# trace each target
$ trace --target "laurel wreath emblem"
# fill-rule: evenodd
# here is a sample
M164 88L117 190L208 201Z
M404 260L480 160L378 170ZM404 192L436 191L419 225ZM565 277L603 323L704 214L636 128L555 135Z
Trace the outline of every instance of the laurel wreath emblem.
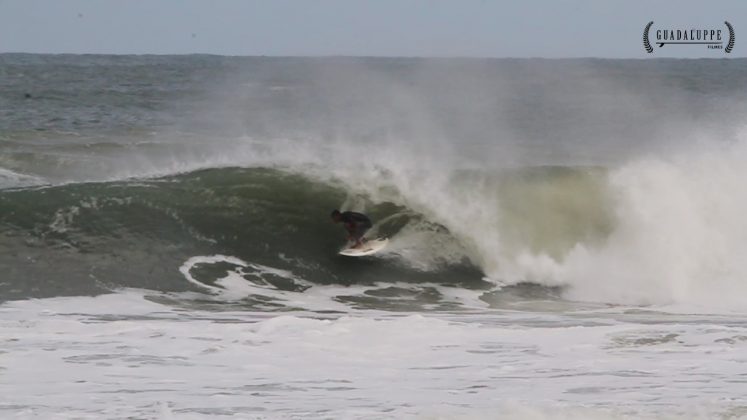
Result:
M735 40L735 33L733 28L731 24L727 21L724 22L727 27L729 31L729 41L726 47L725 48L725 52L729 54L732 50L734 46Z
M654 22L650 21L646 26L643 33L643 43L644 47L648 53L653 53L653 47L650 45L649 38L648 34L651 26L652 26Z

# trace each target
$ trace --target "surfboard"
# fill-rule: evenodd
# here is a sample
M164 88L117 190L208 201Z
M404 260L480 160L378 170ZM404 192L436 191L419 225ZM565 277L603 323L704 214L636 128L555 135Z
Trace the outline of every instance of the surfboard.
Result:
M371 255L382 250L388 243L388 238L379 238L371 240L364 243L358 248L351 248L347 247L343 249L339 252L340 255L356 257Z

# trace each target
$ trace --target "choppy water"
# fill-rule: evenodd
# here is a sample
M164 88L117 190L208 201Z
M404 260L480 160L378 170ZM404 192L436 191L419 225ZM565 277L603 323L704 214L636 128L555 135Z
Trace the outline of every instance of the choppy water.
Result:
M234 58L206 56L55 56L4 54L0 56L0 310L3 333L0 363L3 415L30 418L727 418L747 415L744 375L747 208L747 133L744 126L747 60L515 60ZM333 207L366 211L375 221L375 234L391 237L387 251L370 258L348 259L336 255L345 235L327 219Z

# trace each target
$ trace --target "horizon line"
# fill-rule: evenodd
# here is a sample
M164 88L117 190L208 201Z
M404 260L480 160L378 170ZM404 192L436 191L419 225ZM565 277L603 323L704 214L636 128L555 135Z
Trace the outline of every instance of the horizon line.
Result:
M669 56L663 57L650 56L638 57L620 57L586 56L553 57L533 56L482 56L460 55L434 55L430 56L408 55L355 55L339 54L317 55L286 55L264 54L235 54L201 53L197 52L191 53L104 53L96 52L92 53L70 52L35 52L13 51L2 51L0 55L37 55L60 56L64 55L71 56L150 56L154 57L161 56L206 56L240 58L286 58L322 59L343 58L368 59L452 59L475 60L601 60L645 60L658 59L681 60L700 60L745 59L747 56L731 56L725 54L721 57L673 57Z

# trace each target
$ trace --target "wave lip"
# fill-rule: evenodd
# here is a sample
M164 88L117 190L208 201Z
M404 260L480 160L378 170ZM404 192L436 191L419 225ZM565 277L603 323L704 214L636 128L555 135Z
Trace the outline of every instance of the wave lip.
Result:
M38 186L48 184L45 180L39 177L16 172L0 167L0 190L5 189L22 188L34 186Z

